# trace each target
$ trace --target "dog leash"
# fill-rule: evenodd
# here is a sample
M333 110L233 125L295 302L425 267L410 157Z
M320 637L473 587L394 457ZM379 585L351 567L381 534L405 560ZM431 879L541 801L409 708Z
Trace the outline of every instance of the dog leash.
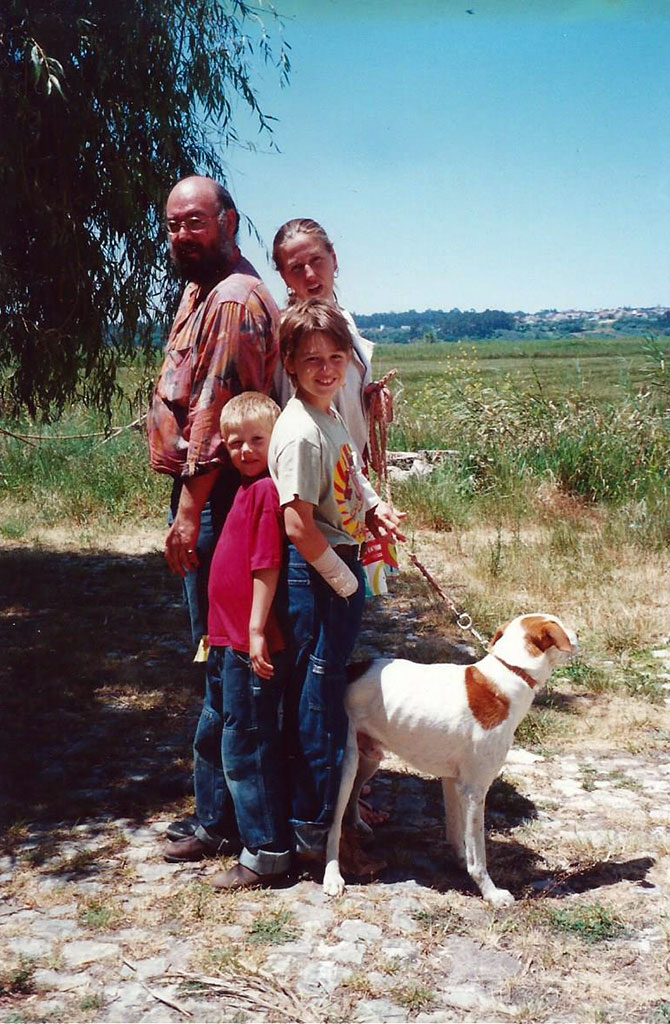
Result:
M391 487L387 460L389 425L393 420L393 397L388 385L397 373L397 369L392 369L379 381L369 385L370 402L369 407L370 412L369 443L370 463L383 489L385 500L392 504ZM409 559L448 606L456 617L456 623L462 632L470 632L484 649L488 650L488 644L475 628L471 617L467 612L461 611L442 589L432 575L419 560L414 553L409 553Z
M413 552L409 552L408 558L435 590L441 598L449 607L456 617L456 625L464 632L470 632L486 651L488 648L488 644L479 632L475 628L471 616L466 612L460 611L456 605L452 600L443 590L432 575L419 560Z

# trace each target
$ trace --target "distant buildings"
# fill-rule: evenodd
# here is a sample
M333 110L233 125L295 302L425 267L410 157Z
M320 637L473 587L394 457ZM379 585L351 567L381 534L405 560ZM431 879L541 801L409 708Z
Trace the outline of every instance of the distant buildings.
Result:
M542 310L532 314L518 313L517 318L518 323L530 326L539 326L543 324L564 323L571 321L583 322L591 327L596 326L606 327L623 320L654 321L670 313L670 308L662 306L654 307L621 307L595 310Z

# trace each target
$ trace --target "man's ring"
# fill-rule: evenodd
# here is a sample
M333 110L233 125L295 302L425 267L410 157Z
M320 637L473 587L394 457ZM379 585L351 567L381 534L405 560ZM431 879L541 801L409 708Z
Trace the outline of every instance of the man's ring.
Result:
M192 549L187 549L187 554L191 555L194 554L194 550Z

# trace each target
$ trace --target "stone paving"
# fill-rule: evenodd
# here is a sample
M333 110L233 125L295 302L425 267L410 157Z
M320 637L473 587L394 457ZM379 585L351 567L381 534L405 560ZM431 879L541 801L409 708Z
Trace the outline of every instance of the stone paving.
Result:
M36 872L30 862L37 841L21 844L0 862L0 884L6 894L0 909L3 957L32 962L32 993L21 998L22 1017L0 1003L0 1020L94 1020L116 1022L264 1020L448 1021L523 1019L529 967L513 946L504 950L494 935L482 938L482 922L514 918L515 910L494 913L475 895L466 878L456 871L447 875L431 854L441 828L438 788L432 781L390 770L387 763L376 783L374 800L391 810L391 823L378 829L376 850L392 851L401 838L410 857L396 856L384 877L377 882L349 887L341 901L325 900L316 881L303 878L278 891L224 897L230 912L216 930L217 947L248 956L254 921L266 914L289 921L287 934L263 946L262 998L245 995L241 980L236 994L191 992L175 974L203 975L203 941L196 930L182 937L174 925L156 926L155 908L206 882L214 864L177 866L162 863L159 844L166 821L152 821L141 827L123 820L105 822L105 841L115 837L117 850L87 861L101 846L100 822L80 823L75 837L55 846ZM647 922L627 945L643 959L667 953L670 903L669 847L670 807L670 764L633 755L540 757L514 748L503 773L507 784L519 789L533 815L517 828L532 831L535 851L550 847L552 834L570 835L594 873L614 872L604 883L635 890L644 900ZM554 864L549 871L539 867L529 871L519 896L550 889L569 894L596 887L573 866ZM93 907L103 919L107 892L118 919L103 932L92 930ZM431 937L430 920L440 921L440 899L446 904L456 926ZM637 853L622 858L617 832L625 816L628 847ZM492 857L493 872L503 881L505 857ZM575 1002L557 1020L581 1019ZM491 810L493 829L507 815ZM593 865L593 851L601 851L597 872Z

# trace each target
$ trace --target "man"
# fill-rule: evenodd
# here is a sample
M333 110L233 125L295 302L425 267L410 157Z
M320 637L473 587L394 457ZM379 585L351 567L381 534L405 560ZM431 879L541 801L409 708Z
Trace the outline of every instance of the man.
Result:
M250 263L241 254L237 244L239 216L231 195L219 183L207 177L191 176L179 182L167 198L166 221L172 261L187 282L166 346L165 360L157 384L147 424L152 469L174 477L165 554L170 569L183 578L195 647L207 631L207 582L212 555L240 478L230 465L220 434L219 423L222 406L234 395L249 390L269 393L278 356L277 337L278 309L269 292ZM174 839L193 833L190 823L175 823L167 833Z

